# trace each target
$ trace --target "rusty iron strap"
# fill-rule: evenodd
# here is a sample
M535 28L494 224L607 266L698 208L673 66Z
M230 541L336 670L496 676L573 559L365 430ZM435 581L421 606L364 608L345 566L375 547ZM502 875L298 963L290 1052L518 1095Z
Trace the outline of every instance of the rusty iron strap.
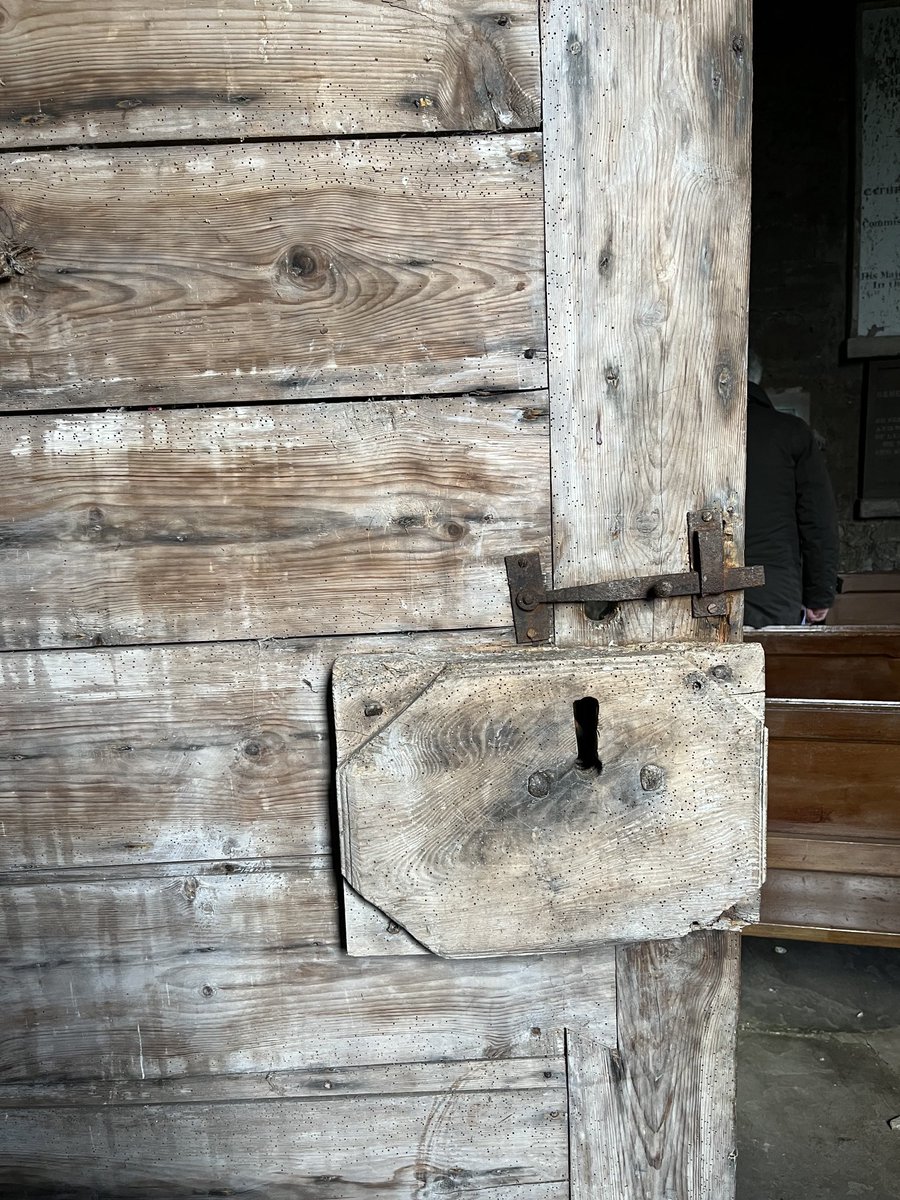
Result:
M616 579L556 589L546 589L539 552L527 552L505 557L517 642L537 643L549 640L552 634L552 605L563 603L611 603L691 595L694 616L724 616L727 612L727 593L764 584L763 567L733 567L725 565L723 516L721 508L710 508L687 514L693 571Z

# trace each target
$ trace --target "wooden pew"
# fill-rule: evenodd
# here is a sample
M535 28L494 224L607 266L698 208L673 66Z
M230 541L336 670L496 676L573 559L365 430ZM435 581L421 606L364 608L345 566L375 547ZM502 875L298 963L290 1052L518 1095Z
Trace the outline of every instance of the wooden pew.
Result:
M766 651L767 725L769 730L768 877L762 893L761 924L746 928L753 935L900 946L900 627L760 630L747 638L761 643Z

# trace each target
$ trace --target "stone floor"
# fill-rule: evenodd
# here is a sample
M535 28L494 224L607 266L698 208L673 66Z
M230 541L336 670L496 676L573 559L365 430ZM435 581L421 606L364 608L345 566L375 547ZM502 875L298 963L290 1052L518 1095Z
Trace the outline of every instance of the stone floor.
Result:
M743 943L742 1005L738 1049L738 1200L837 1200L859 1197L869 1200L900 1200L900 1128L891 1130L888 1121L900 1115L900 950L746 938Z

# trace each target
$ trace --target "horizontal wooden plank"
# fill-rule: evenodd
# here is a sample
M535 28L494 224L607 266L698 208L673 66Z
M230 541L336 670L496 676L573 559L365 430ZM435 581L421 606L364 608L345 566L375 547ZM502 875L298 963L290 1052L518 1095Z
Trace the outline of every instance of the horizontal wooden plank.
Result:
M874 934L867 931L836 929L829 927L798 925L767 924L747 925L741 932L746 935L783 940L794 940L813 941L838 944L871 945L893 948L900 948L900 934Z
M772 741L818 741L894 745L900 738L900 702L769 699L766 704L766 722Z
M768 701L765 715L770 730L768 803L769 833L826 836L851 839L900 839L900 705L885 704L790 701Z
M206 1104L210 1103L281 1099L330 1099L352 1096L373 1096L526 1090L565 1090L565 1058L545 1056L449 1062L427 1062L339 1067L302 1071L276 1071L267 1073L113 1081L92 1080L38 1083L0 1084L0 1109L23 1107L105 1107L127 1105Z
M770 651L777 656L797 656L817 658L848 655L897 657L900 652L900 626L849 627L812 625L800 627L795 626L769 627L762 629L745 628L744 640L761 644L766 652Z
M614 950L583 954L454 963L434 957L350 958L340 948L333 873L320 860L287 870L201 874L193 863L184 874L115 881L21 884L0 890L0 987L6 1018L0 1031L0 1084L72 1080L141 1083L190 1076L343 1068L392 1063L562 1054L564 1028L585 1024L601 1041L615 1038Z
M163 140L517 128L539 123L539 71L536 3L518 0L499 6L479 0L424 0L410 5L379 0L303 0L221 0L215 7L186 5L183 0L157 0L151 10L139 0L119 0L107 6L92 0L72 0L62 10L54 0L6 0L0 56L0 146Z
M519 1189L523 1200L533 1200L528 1184L557 1184L542 1196L560 1200L568 1195L568 1149L565 1095L557 1090L342 1098L317 1102L276 1100L219 1105L6 1111L0 1134L0 1187L15 1197L101 1195L119 1200L157 1197L161 1200L191 1200L198 1195L240 1196L244 1200L292 1200L307 1196L322 1200L361 1200L375 1195L393 1200L412 1200L418 1196L470 1192L505 1200Z
M333 658L352 649L396 649L413 644L407 637L205 645L0 654L0 869L104 866L198 860L223 861L223 871L240 859L328 852L331 843L329 801L332 774L328 685ZM462 646L480 641L473 635L416 635L415 644ZM480 640L496 644L503 637L493 634Z
M767 843L767 860L769 869L846 872L851 874L900 876L900 840L856 840L815 835L815 830L809 830L811 836L770 832Z
M35 968L44 971L92 963L126 965L147 963L149 957L161 964L184 956L242 952L302 952L341 945L338 900L331 858L325 855L301 860L292 867L280 868L277 864L239 863L183 864L180 875L167 874L134 879L94 880L84 871L79 880L0 886L0 965L18 969Z
M339 656L333 680L342 871L354 889L424 946L447 957L536 953L647 938L670 938L734 919L733 906L757 894L764 872L765 776L762 653L758 647L720 645L606 650L504 649Z
M0 422L8 450L0 484L0 642L7 649L258 638L440 628L504 627L512 622L503 556L520 548L547 549L549 542L548 436L545 393L477 399L470 397L358 403L8 417Z
M896 877L859 876L841 872L771 870L762 891L761 922L767 925L801 926L900 935L900 874Z
M804 630L748 631L746 639L763 645L766 656L766 689L768 697L866 701L900 701L900 629L893 630L820 627Z
M541 146L537 133L477 137L165 147L131 150L13 153L0 159L3 212L0 236L15 261L3 286L3 312L10 342L0 370L1 407L8 410L280 400L538 387L546 385Z

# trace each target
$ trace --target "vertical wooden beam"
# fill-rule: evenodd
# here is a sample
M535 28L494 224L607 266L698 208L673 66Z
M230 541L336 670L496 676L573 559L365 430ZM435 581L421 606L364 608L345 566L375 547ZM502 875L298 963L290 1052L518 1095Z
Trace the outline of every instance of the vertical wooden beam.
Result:
M732 558L741 561L745 449L745 379L749 240L750 89L750 0L541 0L555 587L688 567L687 512L714 502L728 511ZM584 1031L571 1031L568 1039L572 1200L728 1200L734 1187L734 1042L739 984L737 935L701 931L682 941L621 947L617 954L618 1048L612 1055ZM575 606L556 610L559 645L740 638L743 605L736 597L727 620L692 618L688 599L626 604L604 621L592 622Z
M619 947L617 951L617 1048L612 1050L582 1032L570 1031L566 1039L570 1102L570 1166L572 1200L726 1200L734 1194L734 1131L735 1043L738 1006L740 936L708 930L684 939Z
M546 230L556 587L606 578L688 569L687 512L713 502L735 509L737 539L741 537L745 453L750 131L749 0L575 0L542 0ZM598 626L571 605L556 613L561 645L722 637L719 620L693 621L689 600L623 604L614 617ZM731 621L739 630L742 614L734 604Z

